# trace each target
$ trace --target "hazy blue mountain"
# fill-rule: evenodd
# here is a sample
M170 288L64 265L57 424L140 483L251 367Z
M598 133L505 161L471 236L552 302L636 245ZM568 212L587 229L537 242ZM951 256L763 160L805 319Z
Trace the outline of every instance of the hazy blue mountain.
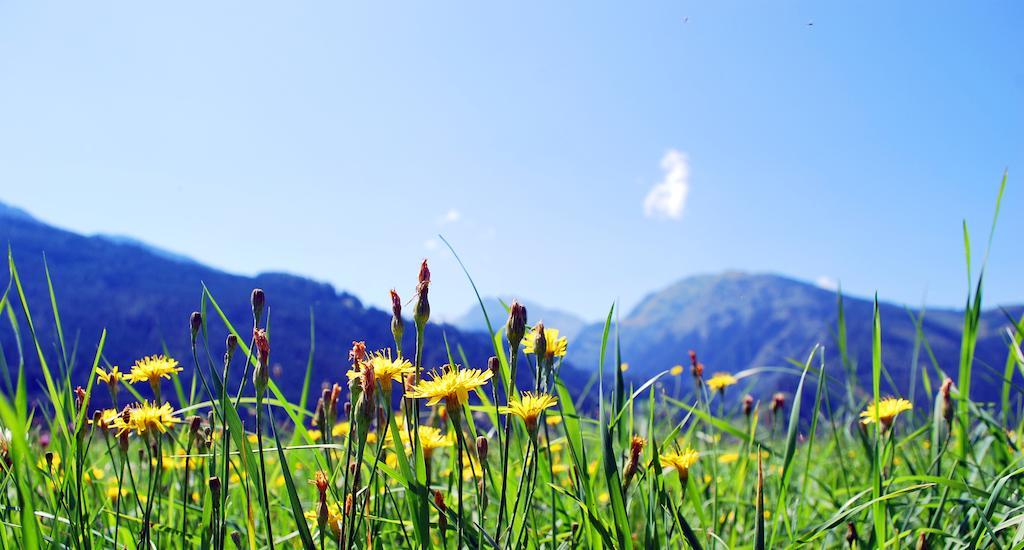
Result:
M352 340L365 340L370 350L391 346L390 313L363 305L357 297L324 283L289 274L266 273L251 277L226 273L130 239L80 235L41 223L22 211L0 204L0 244L11 247L42 348L52 369L61 364L44 269L44 252L53 280L71 366L73 383L84 383L103 328L108 331L103 360L126 368L143 355L159 353L165 348L185 366L185 374L193 372L188 323L190 312L199 309L203 284L207 286L234 326L247 338L251 327L250 293L256 286L266 290L271 329L271 363L280 367L277 381L291 397L299 393L310 352L310 318L315 318L312 387L318 393L321 383L342 381ZM472 366L481 367L492 353L491 343L483 333L466 333L453 326L430 323L427 328L424 364L432 369L448 362L442 331L456 354L461 347ZM42 382L39 362L32 348L17 299L12 295L19 318L31 391L38 395ZM210 343L209 356L218 364L223 354L227 329L209 307ZM6 316L0 325L0 345L8 365L17 366L20 354ZM416 331L407 319L404 347L411 354ZM409 265L409 288L414 287L418 264ZM235 360L234 380L240 380L243 361ZM564 374L576 384L581 376L570 368ZM200 358L205 369L208 352L200 348ZM9 278L5 268L1 283L6 287Z
M528 310L529 322L543 321L546 326L559 329L561 334L573 340L586 324L584 320L576 315L562 310L545 307L531 300L518 299ZM509 305L512 300L511 296L483 298L483 302L492 326L496 330L507 321L508 314L502 302ZM459 328L468 331L487 331L487 324L479 304L474 304L463 315L453 320L453 324Z
M775 275L732 272L687 278L647 296L621 319L620 331L623 360L630 364L630 376L639 381L679 363L687 366L685 387L689 387L688 349L696 350L709 372L722 371L734 372L753 367L785 365L789 357L804 361L815 342L825 345L827 365L833 377L844 378L837 358L836 331L838 314L836 293L805 282ZM1007 354L1005 329L1011 326L1006 314L1019 318L1024 308L1017 306L987 310L982 316L977 350L973 396L994 400L1001 390L1001 377ZM883 383L887 391L908 395L916 329L905 307L883 302L880 306L883 347L883 361L892 376L895 388ZM955 379L958 368L963 312L945 309L926 310L922 327L940 368ZM844 297L850 356L856 365L863 388L870 383L871 355L872 301L860 298ZM602 326L593 324L583 329L570 348L577 365L597 364ZM756 386L745 388L762 397L778 388L794 388L796 380L792 375L766 373L756 377ZM919 366L929 360L925 350L921 349ZM917 392L921 392L919 372Z

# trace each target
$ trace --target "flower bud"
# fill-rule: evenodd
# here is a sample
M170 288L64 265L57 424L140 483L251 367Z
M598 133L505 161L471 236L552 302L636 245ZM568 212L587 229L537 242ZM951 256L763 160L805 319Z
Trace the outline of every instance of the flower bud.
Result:
M229 361L235 351L237 347L238 340L236 334L229 334L226 339L226 345L225 362Z
M430 280L430 272L425 258L420 269L416 291L417 291L417 298L414 311L414 322L418 330L422 330L429 318L430 314L430 309L428 297L428 292Z
M260 288L255 288L252 292L251 297L251 302L253 315L256 320L261 318L265 303L265 292Z
M231 533L230 537L237 550L244 550L241 533L237 531Z
M258 362L265 367L268 365L269 360L270 346L268 337L265 329L254 329L253 334L253 338L257 352Z
M498 376L500 371L500 360L495 356L490 356L487 362L487 368L491 371L494 376Z
M854 522L847 522L847 533L845 538L849 546L853 547L858 540L858 536L856 528Z
M211 476L208 480L208 485L212 495L212 499L214 503L218 503L220 501L221 491L221 483L220 479L216 476Z
M488 452L488 440L483 436L479 436L476 441L476 446L479 460L482 464L486 461Z
M194 346L197 336L197 335L202 326L202 316L200 312L196 311L191 313L190 319L191 341Z
M365 341L353 341L348 357L353 366L357 367L365 359L366 353L366 346Z
M400 345L404 332L404 322L401 316L401 310L402 306L400 298L396 290L391 288L390 292L390 296L392 304L392 311L393 315L391 323L391 327L394 340Z
M74 392L75 396L75 401L76 409L80 410L84 408L88 402L88 397L86 392L81 386L77 386Z
M506 325L506 336L510 346L515 351L518 347L525 335L527 319L527 311L525 307L516 300L513 300L509 309L509 316Z
M635 435L631 438L630 453L624 471L624 486L627 490L640 465L640 455L646 442L642 437Z
M447 528L447 508L443 496L439 490L434 490L434 502L439 511L439 518L438 522L439 528L442 534L442 539L445 536Z
M782 392L778 392L773 395L771 406L771 410L773 414L779 413L784 409L785 403L785 396Z
M202 425L202 419L197 415L193 415L188 418L188 422L189 428L190 439L195 440L199 439L200 432Z
M703 372L704 368L702 364L698 361L696 352L693 350L689 350L689 356L691 363L691 373L694 378L699 384L702 379Z
M536 324L533 329L534 337L534 352L539 363L547 357L547 348L548 344L546 340L545 329L542 321Z
M951 424L954 411L951 400L951 389L953 382L950 377L946 377L943 382L940 389L940 393L942 401L941 409L942 415L947 424L947 426Z
M748 394L744 396L742 404L743 408L743 412L745 416L749 418L752 412L754 401L753 395Z

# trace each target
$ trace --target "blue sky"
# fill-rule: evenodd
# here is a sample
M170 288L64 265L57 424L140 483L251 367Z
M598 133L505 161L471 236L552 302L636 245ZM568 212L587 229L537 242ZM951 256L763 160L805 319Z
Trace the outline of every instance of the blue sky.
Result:
M1024 162L1024 7L1018 2L897 2L514 3L415 2L404 4L313 2L121 3L3 3L0 13L0 199L75 231L126 234L237 273L283 270L326 280L375 304L385 304L390 286L410 296L419 259L430 257L434 273L432 304L438 314L454 316L473 304L471 289L435 236L442 232L461 254L485 294L519 295L595 319L615 298L628 308L644 295L689 274L735 269L776 272L829 284L840 279L847 291L915 304L960 306L966 294L960 223L966 217L979 248L987 231L1000 176L1009 167L1010 183L988 273L988 303L1024 301L1018 276L1024 263L1014 244L1024 229L1020 175Z

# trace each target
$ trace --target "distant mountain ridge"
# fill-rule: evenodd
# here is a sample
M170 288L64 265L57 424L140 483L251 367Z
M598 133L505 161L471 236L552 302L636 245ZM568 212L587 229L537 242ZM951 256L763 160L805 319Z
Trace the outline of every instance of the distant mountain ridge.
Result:
M689 277L647 296L620 320L619 333L623 357L630 365L629 374L639 381L679 363L688 367L687 350L695 350L709 372L721 371L734 372L754 367L787 365L788 358L803 362L815 344L823 344L830 376L843 379L836 343L838 312L836 293L805 282L777 275L730 272L722 274ZM1019 319L1024 311L1024 305L984 310L980 324L972 396L993 401L1002 389L1001 378L1008 351L1005 329L1013 326L1006 315ZM879 304L882 329L883 359L896 387L883 382L883 390L905 396L909 391L916 330L908 308L884 302ZM958 368L963 312L947 309L925 310L922 329L941 369L955 379ZM847 295L844 300L849 355L856 368L862 389L870 381L873 302ZM603 326L594 323L584 328L570 348L577 365L597 364ZM761 398L778 388L791 390L797 379L792 375L764 373L747 389ZM918 370L931 360L924 347L919 349ZM915 376L918 396L923 389L919 372ZM934 382L934 371L929 365L929 374Z
M298 395L310 354L312 316L314 337L312 391L318 393L321 383L344 382L348 351L354 340L365 340L370 350L394 345L390 329L391 313L364 306L359 299L328 284L289 274L265 273L250 277L226 273L130 239L80 235L42 223L23 211L0 204L0 243L10 246L43 349L52 368L60 364L53 314L50 305L43 260L49 266L68 349L76 349L72 382L84 384L102 329L108 330L103 359L126 369L138 358L166 350L183 364L186 385L193 370L188 323L190 313L199 308L204 283L236 329L245 337L251 329L250 293L255 286L265 289L269 310L273 365L280 366L277 382L290 398ZM473 367L483 368L493 349L489 338L479 333L466 333L453 326L429 322L425 338L424 367L432 369L448 362L445 340L460 363L463 352ZM39 361L34 354L15 293L11 302L19 318L29 390L38 395L42 380ZM209 355L218 368L228 330L208 304L207 318L210 332ZM0 324L0 351L13 369L18 365L19 357L12 330L6 319ZM410 320L406 321L404 351L411 353L416 332ZM236 360L232 373L235 385L241 377L243 360ZM409 266L409 287L414 286L418 265ZM206 368L207 351L200 349L200 360ZM570 380L575 372L570 367L565 373ZM2 282L6 289L8 276Z

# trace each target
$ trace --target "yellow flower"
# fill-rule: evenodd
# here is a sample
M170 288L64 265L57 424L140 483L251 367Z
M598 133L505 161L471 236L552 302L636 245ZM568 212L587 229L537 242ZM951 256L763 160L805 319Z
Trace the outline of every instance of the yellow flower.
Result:
M105 471L99 468L94 467L86 469L83 473L82 476L83 481L91 483L96 480L102 480L105 476Z
M137 403L127 409L113 422L112 427L118 431L118 435L133 432L140 436L147 436L155 432L164 433L180 421L174 414L173 410L168 403L164 403L158 407L148 402Z
M598 495L598 502L601 504L607 504L610 500L610 496L608 492L602 492L602 493Z
M108 372L100 368L95 368L95 373L100 381L107 384L112 388L115 388L122 380L124 373L120 372L118 366L113 366Z
M449 411L454 414L458 411L460 406L468 401L468 392L485 384L494 374L489 370L467 369L457 369L457 366L446 365L441 374L432 373L432 379L422 381L410 390L408 397L428 399L427 406L433 406L444 400Z
M689 469L699 461L699 453L695 450L691 448L687 448L679 452L674 452L660 455L660 461L663 466L670 466L675 468L680 477L681 482L685 482L687 478Z
M385 392L390 392L392 381L402 382L404 374L409 374L415 371L414 367L411 362L399 356L395 359L391 359L390 350L385 350L382 352L376 352L370 355L363 363L371 365L373 369L375 381L379 383ZM352 380L361 377L361 369L353 369L347 372L348 379Z
M561 423L563 419L560 415L552 415L547 417L545 421L546 421L547 425L551 426L555 426Z
M729 386L735 385L738 381L736 377L728 373L716 373L706 382L708 387L711 391L724 391Z
M331 432L332 437L347 437L350 432L351 428L350 423L346 421L336 423Z
M684 367L681 365L674 365L670 370L670 371L671 376L677 376L681 375L684 371Z
M147 382L155 386L159 383L161 378L170 379L172 374L183 371L177 361L164 355L153 355L139 360L134 364L128 376L128 380L133 383L138 382Z
M507 407L501 407L498 411L504 414L510 414L522 418L524 421L528 430L534 432L536 429L537 418L544 410L554 406L556 403L556 398L548 394L542 393L534 394L530 392L524 392L518 400L511 401Z
M883 428L887 429L891 424L897 415L902 412L912 410L912 405L908 400L900 398L885 398L877 403L877 411L875 403L869 404L865 410L861 413L862 423L866 425L879 420Z
M566 355L567 347L567 338L563 336L559 338L559 330L552 328L544 328L544 334L546 345L546 356L549 360L554 357L562 357ZM531 354L535 353L535 348L536 333L530 332L525 335L523 342L523 349L524 353Z
M119 491L116 484L109 486L106 490L106 495L114 504L121 496L125 496L128 494L127 490L123 488Z
M103 409L100 413L99 425L104 428L108 427L113 425L117 418L121 413L115 409ZM94 423L90 418L89 423Z
M425 458L430 458L435 450L438 449L453 446L452 436L448 435L443 435L438 428L430 426L418 426L418 433L419 441Z
M322 435L320 430L314 430L316 429L312 430L307 430L307 433L311 441L318 441L321 439Z
M629 369L629 364L625 362L624 362L620 364L620 371L624 373L628 371Z
M718 459L718 462L724 464L728 464L736 462L739 458L739 454L735 452L727 452L721 454Z

